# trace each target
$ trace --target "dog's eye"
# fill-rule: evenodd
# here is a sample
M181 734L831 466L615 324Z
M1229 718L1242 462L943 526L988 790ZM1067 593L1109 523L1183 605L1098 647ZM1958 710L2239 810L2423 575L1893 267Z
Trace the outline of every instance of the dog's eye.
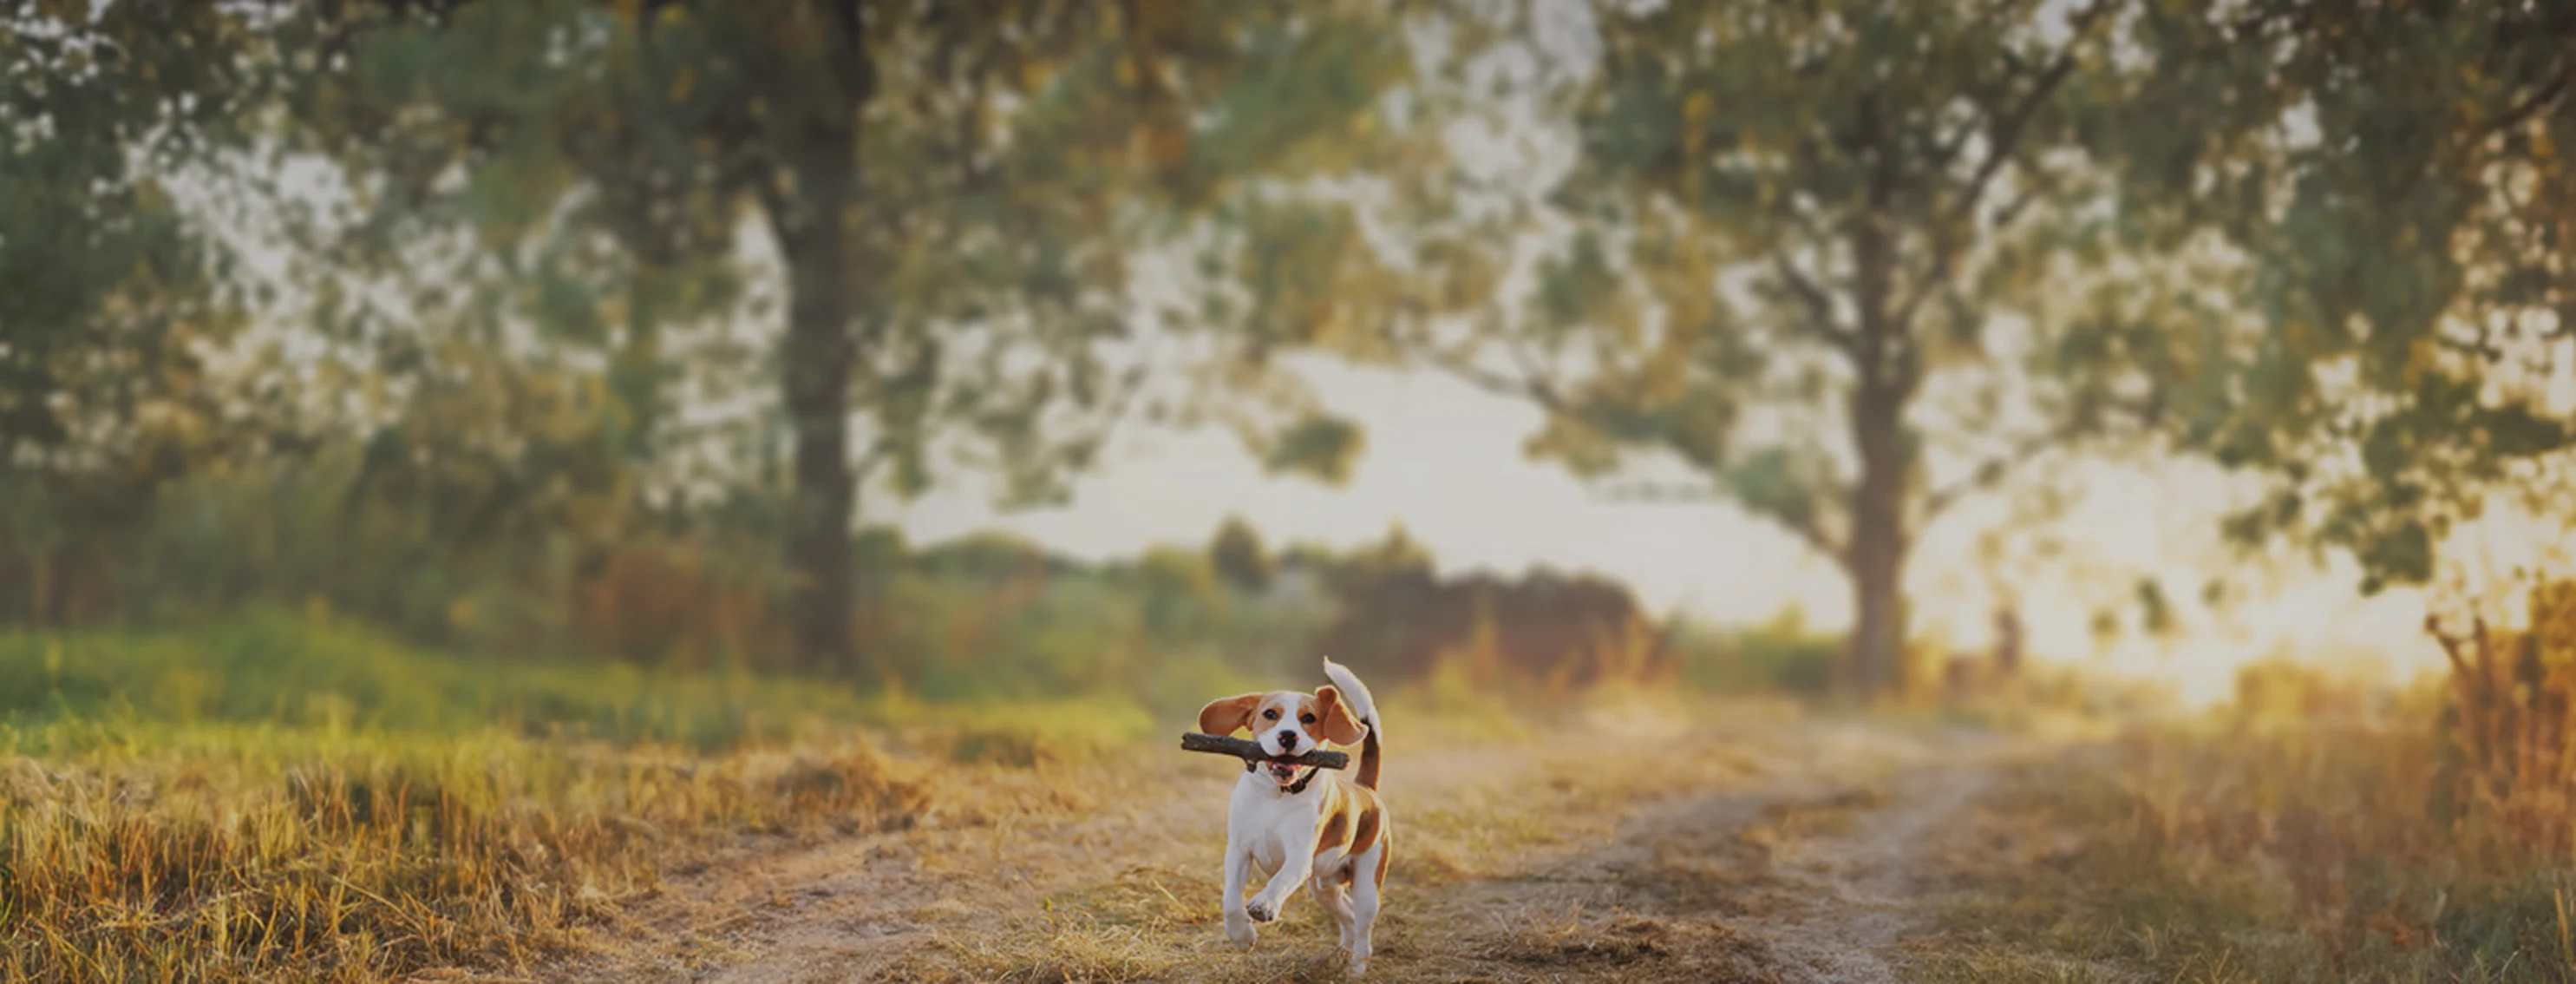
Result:
M1277 720L1279 717L1279 712L1275 709L1264 710L1264 718L1268 720Z
M1304 724L1312 724L1316 722L1316 716L1310 713L1300 715L1300 722Z

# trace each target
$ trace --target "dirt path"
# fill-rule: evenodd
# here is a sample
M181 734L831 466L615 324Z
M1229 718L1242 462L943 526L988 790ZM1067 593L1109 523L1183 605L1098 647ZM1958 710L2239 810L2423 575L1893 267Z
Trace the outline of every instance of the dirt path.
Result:
M1855 803L1859 813L1847 833L1814 841L1792 851L1781 871L1789 897L1799 902L1789 913L1757 925L1785 965L1801 968L1814 980L1846 984L1900 979L1886 957L1904 935L1928 921L1931 882L1928 847L1941 841L1994 781L1997 751L1989 746L1963 749L1970 758L1912 771L1885 784L1885 800Z
M1892 956L1901 940L1928 923L1938 902L1932 851L1993 779L1996 766L2019 750L1993 739L1962 735L1928 739L1861 727L1798 729L1799 745L1773 754L1746 787L1692 793L1634 813L1610 844L1519 876L1498 877L1470 890L1471 905L1560 906L1570 918L1511 927L1478 959L1429 977L1507 980L1721 980L1855 984L1902 980ZM1521 964L1520 974L1492 965Z
M1927 848L1983 790L2002 745L1992 739L1907 733L1871 726L1749 720L1718 725L1611 722L1512 740L1421 736L1439 751L1391 750L1387 781L1399 851L1371 980L1876 982L1899 980L1890 953L1929 913ZM540 979L607 982L1076 981L1339 979L1333 932L1315 904L1298 901L1249 953L1224 944L1217 927L1217 873L1228 766L1192 755L1143 755L1072 770L956 770L936 777L941 808L909 833L810 843L747 843L676 871L658 897L636 903L593 958L540 972Z

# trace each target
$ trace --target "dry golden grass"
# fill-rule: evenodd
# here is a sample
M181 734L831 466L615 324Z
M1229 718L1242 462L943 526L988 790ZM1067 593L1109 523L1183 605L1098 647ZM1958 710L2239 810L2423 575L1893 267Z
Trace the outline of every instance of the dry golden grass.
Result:
M1927 980L2145 979L2207 981L2576 982L2576 782L2568 712L2576 697L2576 587L2562 582L2533 592L2529 631L2478 630L2451 641L2456 671L2443 687L2399 701L2374 701L2320 678L2274 667L2248 676L2239 707L2205 727L2143 730L2087 755L2019 775L1966 841L1957 867L1966 884L1946 936L1917 961Z
M652 883L667 850L717 832L823 826L843 832L908 825L925 805L918 786L857 737L799 748L698 755L667 748L560 746L503 735L415 740L194 732L160 743L189 749L48 765L22 756L0 762L0 903L9 932L0 944L0 976L10 980L373 980L440 965L514 966L564 947L573 931ZM271 746L289 743L302 749L285 756Z
M1139 735L1150 719L1127 702L1050 703L1086 725L1034 734L1026 707L931 707L898 698L862 700L846 688L729 672L666 671L538 660L500 661L421 652L322 613L255 613L193 633L0 633L0 981L380 980L432 969L524 974L562 957L680 872L744 843L843 840L908 828L939 813L928 776L1088 758Z

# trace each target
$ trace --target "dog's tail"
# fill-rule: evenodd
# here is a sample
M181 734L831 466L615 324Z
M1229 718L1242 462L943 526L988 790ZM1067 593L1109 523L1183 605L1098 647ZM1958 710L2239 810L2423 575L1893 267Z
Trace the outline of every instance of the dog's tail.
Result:
M1379 786L1382 730L1373 697L1367 687L1346 667L1326 658L1323 662L1325 672L1338 689L1341 697L1348 705L1353 715L1366 729L1362 739L1360 759L1355 778L1358 785L1374 790Z

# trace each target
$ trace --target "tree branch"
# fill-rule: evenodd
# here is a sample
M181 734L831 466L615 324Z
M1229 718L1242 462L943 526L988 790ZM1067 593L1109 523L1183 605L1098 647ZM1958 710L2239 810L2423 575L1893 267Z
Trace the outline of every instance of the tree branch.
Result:
M2027 437L2003 453L1984 461L1964 479L1933 491L1925 498L1924 521L1928 523L1969 495L1993 486L2013 470L2082 435L2087 429L2079 423L2071 421L2044 433Z
M2069 37L2064 47L2050 65L2041 71L2019 103L1994 120L1988 131L1989 147L1977 170L1972 175L1961 197L1953 202L1951 211L1953 219L1969 215L1982 198L1983 191L2005 164L2015 156L2021 132L2046 101L2071 73L2076 63L2076 49L2111 6L2109 0L2099 0L2072 15L2069 24Z
M1554 413L1573 413L1574 407L1555 388L1543 380L1527 377L1514 377L1479 367L1466 360L1444 353L1426 353L1416 356L1434 367L1476 387L1497 395L1528 400Z
M2538 113L2554 104L2569 91L2570 76L2562 74L2548 81L2522 103L2507 110L2493 122L2473 136L2469 142L2473 144L2517 127Z
M1813 334L1857 359L1861 353L1860 341L1856 334L1836 323L1831 299L1814 279L1801 269L1784 253L1775 252L1773 256L1775 270L1790 289L1810 311L1809 326Z
M2017 103L1989 121L1986 153L1946 212L1931 224L1935 229L1973 217L1989 186L2004 167L2018 156L2021 133L2076 65L2076 50L2111 7L2109 0L2098 0L2070 17L2068 40L2055 59L2039 73ZM1906 325L1937 284L1945 282L1952 273L1960 247L1958 243L1937 244L1930 265L1898 306L1898 325ZM1964 130L1940 156L1944 164L1962 151L1973 128ZM2016 217L2027 201L2014 203L2005 218Z

